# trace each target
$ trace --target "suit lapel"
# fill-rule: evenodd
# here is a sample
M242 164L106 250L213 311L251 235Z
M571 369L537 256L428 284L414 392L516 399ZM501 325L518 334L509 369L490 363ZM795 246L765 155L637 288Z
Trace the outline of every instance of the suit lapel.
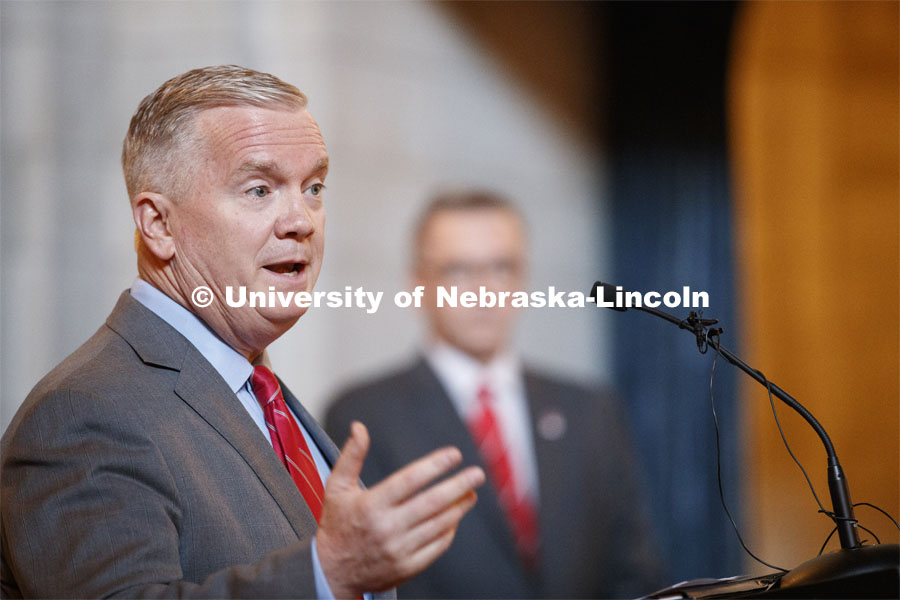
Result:
M315 520L292 480L267 441L235 395L222 378L196 348L173 328L136 300L126 290L107 322L110 327L126 340L146 363L180 371L173 391L213 428L232 446L256 474L284 513L298 537L309 535L310 528L315 526Z
M268 442L220 376L198 351L188 352L174 391L215 429L242 457L256 474L284 513L298 537L308 535L311 524L315 526L315 520L293 481Z
M566 557L565 521L573 518L567 511L564 492L568 487L565 481L566 474L574 471L572 463L578 461L577 452L566 452L565 431L566 416L559 403L540 381L526 371L525 376L526 393L530 414L531 432L536 457L540 499L539 508L539 538L541 555L545 557ZM543 559L540 564L542 595L552 594L553 583L559 577L559 566ZM552 431L542 431L542 422L552 426L548 419L563 423L560 437L556 437Z

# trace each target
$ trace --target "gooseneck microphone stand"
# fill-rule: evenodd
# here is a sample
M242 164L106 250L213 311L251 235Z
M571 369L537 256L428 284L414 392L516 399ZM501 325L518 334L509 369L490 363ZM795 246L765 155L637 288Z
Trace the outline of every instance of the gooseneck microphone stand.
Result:
M804 406L778 386L767 380L763 374L751 367L720 343L719 338L724 329L710 327L718 323L718 319L703 319L694 311L684 320L652 307L642 306L607 306L622 313L629 308L652 314L694 334L701 353L710 346L729 362L743 371L769 390L774 395L802 416L816 432L825 447L828 460L828 482L833 509L829 516L835 521L842 550L815 558L782 575L777 591L766 593L766 597L785 597L777 592L806 591L820 597L859 597L860 592L875 593L866 597L897 597L898 577L900 570L900 544L881 544L873 546L863 546L860 541L848 484L832 443L824 428ZM599 298L616 298L616 293L624 290L613 285L597 281L591 291L591 299L599 305Z

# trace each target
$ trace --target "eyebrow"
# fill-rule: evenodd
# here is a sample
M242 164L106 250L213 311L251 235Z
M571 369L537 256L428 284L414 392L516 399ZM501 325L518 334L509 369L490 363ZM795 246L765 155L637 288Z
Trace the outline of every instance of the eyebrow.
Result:
M232 176L232 180L238 179L244 175L251 173L260 173L270 175L277 173L278 169L275 163L270 161L249 161L242 164L239 168L235 170Z
M249 161L244 163L236 169L232 177L233 180L249 173L260 173L271 176L278 174L280 170L275 162L269 161ZM311 172L315 174L328 170L329 160L328 156L323 156L318 160Z

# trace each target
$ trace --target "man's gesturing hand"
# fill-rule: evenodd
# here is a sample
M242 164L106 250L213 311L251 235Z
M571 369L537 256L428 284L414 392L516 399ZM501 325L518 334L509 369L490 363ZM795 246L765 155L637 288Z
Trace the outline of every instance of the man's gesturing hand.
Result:
M423 570L449 547L460 520L476 501L475 489L485 481L484 471L477 467L470 467L423 490L426 485L455 467L462 460L459 450L451 447L439 449L397 471L375 486L366 490L359 488L358 479L369 445L369 435L364 425L355 421L351 426L351 434L327 481L322 515L316 536L316 546L322 569L336 598L355 598L366 592L381 591L395 586Z

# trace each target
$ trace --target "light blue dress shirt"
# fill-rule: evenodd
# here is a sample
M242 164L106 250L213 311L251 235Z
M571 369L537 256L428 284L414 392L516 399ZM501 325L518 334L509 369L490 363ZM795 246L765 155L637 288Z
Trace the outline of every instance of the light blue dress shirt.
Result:
M249 379L253 371L253 365L245 358L224 342L195 315L144 280L137 278L130 289L132 297L149 309L180 333L194 346L222 377L254 421L267 442L271 443L262 408L254 396ZM291 410L293 417L307 442L324 486L330 471L328 463L302 423ZM312 546L312 557L317 595L324 600L333 600L333 595L320 565L314 539Z

